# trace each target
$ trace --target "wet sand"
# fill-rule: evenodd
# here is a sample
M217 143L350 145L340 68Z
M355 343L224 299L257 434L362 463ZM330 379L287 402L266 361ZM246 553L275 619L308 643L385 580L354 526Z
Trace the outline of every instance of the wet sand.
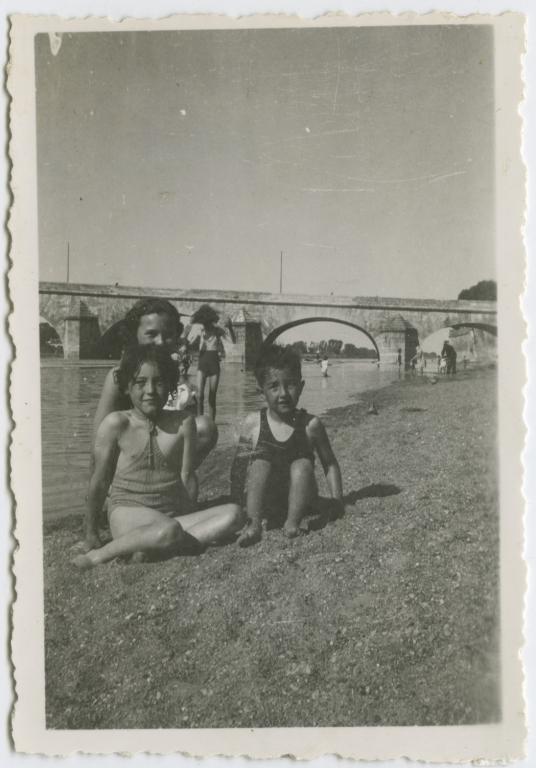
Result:
M354 404L329 411L324 420L341 466L348 505L347 516L294 541L285 540L279 530L269 531L259 545L243 551L233 544L211 550L199 557L184 557L157 564L113 564L80 574L69 563L69 548L80 538L81 520L65 518L45 525L47 726L53 728L247 727L442 724L489 722L499 718L498 661L498 557L499 535L496 478L496 371L476 370L437 380L410 378L358 398ZM201 473L202 496L213 499L227 493L231 451L221 451L208 458ZM372 397L379 415L366 414Z

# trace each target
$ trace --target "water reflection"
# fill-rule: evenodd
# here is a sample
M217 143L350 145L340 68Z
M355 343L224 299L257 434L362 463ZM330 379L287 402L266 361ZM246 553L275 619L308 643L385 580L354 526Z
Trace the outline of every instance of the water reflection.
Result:
M44 515L48 517L83 512L86 489L92 419L109 365L101 362L67 363L63 360L43 361L41 368L43 496ZM379 369L369 361L331 361L328 378L324 378L317 363L303 363L303 376L306 384L299 404L314 414L321 414L330 408L342 406L350 402L355 394L371 388L385 385L398 376L398 369L394 367ZM219 447L227 447L233 443L239 423L247 413L262 407L263 401L252 372L242 372L240 365L228 364L223 366L218 394L217 417L220 434ZM195 369L192 369L192 381L195 381Z

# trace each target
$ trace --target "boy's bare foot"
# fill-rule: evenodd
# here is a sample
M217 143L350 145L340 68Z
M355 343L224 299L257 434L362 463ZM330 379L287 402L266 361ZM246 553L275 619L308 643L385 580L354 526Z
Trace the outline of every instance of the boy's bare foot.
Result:
M250 523L247 526L240 535L237 541L238 545L243 548L253 545L257 543L261 540L262 536L262 526Z
M91 553L81 554L77 555L71 562L78 568L82 570L87 570L92 568L97 565L92 556L91 557Z

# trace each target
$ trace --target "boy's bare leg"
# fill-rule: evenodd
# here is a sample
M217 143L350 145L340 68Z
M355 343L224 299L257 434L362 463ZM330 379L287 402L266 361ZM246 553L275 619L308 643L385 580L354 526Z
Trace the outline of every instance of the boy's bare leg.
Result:
M185 532L195 538L201 545L206 546L224 540L229 536L236 533L243 527L245 520L245 515L240 506L233 503L228 503L192 513L187 515L176 518Z
M262 538L262 511L268 483L271 472L271 465L268 461L261 459L255 459L249 467L247 482L247 512L248 520L247 527L238 539L239 546L246 547L256 543Z
M290 469L290 483L288 513L283 529L284 534L290 538L296 537L300 532L300 523L306 511L312 507L316 500L318 495L316 482L312 461L303 457L293 462Z

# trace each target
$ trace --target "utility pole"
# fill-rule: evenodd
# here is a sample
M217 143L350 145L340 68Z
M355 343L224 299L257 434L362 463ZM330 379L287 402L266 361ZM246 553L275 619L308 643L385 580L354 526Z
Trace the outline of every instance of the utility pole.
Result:
M67 283L69 283L70 279L70 244L68 240L67 245Z
M283 251L281 251L280 254L280 282L279 291L280 295L282 293L283 275Z

